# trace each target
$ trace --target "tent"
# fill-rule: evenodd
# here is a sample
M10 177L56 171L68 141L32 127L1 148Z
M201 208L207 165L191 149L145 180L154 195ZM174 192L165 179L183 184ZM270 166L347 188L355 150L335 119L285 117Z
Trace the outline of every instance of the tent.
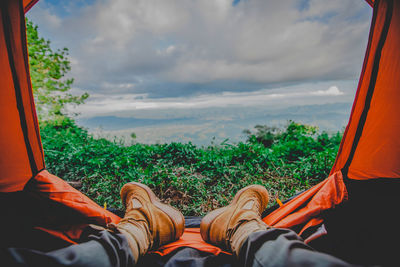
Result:
M373 264L380 263L391 263L399 246L390 241L400 238L398 211L400 182L400 110L398 106L400 102L400 0L366 0L374 8L368 44L356 95L350 116L336 160L329 177L317 185L286 202L283 206L266 211L263 220L271 226L292 228L312 246L352 262ZM25 247L47 250L59 248L78 243L83 228L90 223L105 225L110 222L118 222L120 217L104 209L62 180L46 170L29 73L24 14L39 0L2 0L0 4L0 149L0 202L2 212L0 244L4 247ZM165 246L153 253L159 260L184 247L190 247L216 255L226 255L223 251L202 241L197 227L186 229L181 239Z

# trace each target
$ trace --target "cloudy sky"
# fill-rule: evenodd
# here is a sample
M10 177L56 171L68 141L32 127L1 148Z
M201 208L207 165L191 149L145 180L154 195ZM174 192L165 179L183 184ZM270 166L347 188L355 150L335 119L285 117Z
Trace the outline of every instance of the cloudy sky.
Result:
M105 131L122 130L139 132L137 139L145 142L178 140L183 138L190 141L200 137L191 137L195 127L205 140L213 134L225 137L232 137L251 125L242 122L262 123L263 117L242 118L248 113L264 115L265 125L272 115L277 117L296 107L308 106L307 112L320 111L323 104L332 109L325 112L342 114L343 107L350 108L360 72L368 36L372 10L363 0L283 0L279 1L253 0L80 0L59 1L54 0L41 0L27 15L38 25L41 35L51 40L54 48L69 47L72 70L70 75L75 78L74 92L88 92L91 96L87 103L78 108L81 123L92 129L101 126ZM341 114L329 128L334 129L345 123L347 116ZM330 124L320 118L310 122L323 125ZM124 127L116 127L115 120L122 119ZM151 121L144 131L139 122L146 126L146 120ZM208 135L202 134L210 131L210 127L216 131ZM161 131L165 133L165 138L156 133ZM309 122L305 112L304 121ZM241 115L242 123L236 119ZM216 126L225 128L217 131ZM291 118L280 116L282 120ZM228 120L231 126L224 125Z

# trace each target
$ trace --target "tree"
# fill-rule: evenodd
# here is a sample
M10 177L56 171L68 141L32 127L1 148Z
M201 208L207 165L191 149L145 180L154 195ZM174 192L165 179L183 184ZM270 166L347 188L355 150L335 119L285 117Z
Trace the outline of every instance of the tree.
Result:
M279 129L276 127L272 127L265 125L257 125L254 127L256 130L255 134L248 129L246 129L242 132L247 135L247 141L251 143L261 143L266 147L271 147L274 142L279 136Z
M65 76L71 68L67 48L53 50L50 45L50 41L40 37L38 33L38 26L31 21L27 19L26 22L28 49L30 72L34 96L38 114L40 119L53 120L65 117L66 113L65 109L67 104L73 104L78 105L83 103L90 96L86 93L80 95L72 95L69 91L74 81L72 78L65 78Z

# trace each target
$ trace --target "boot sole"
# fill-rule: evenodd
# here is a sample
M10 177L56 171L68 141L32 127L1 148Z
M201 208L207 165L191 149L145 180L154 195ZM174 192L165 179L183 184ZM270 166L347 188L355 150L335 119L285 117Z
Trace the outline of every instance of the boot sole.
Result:
M179 239L182 235L184 230L185 221L182 213L178 210L172 207L161 202L159 199L149 187L143 184L135 182L131 182L126 184L122 187L120 195L123 203L126 208L126 198L128 193L131 186L137 186L145 190L149 197L151 203L158 208L168 215L168 216L174 224L175 234L174 232L175 240Z
M266 202L265 206L267 205L269 198L269 196L264 186L258 185L250 185L238 191L231 202L228 206L217 209L207 214L202 220L200 226L200 232L203 239L206 242L210 240L210 233L211 225L215 219L229 208L236 205L240 197L243 193L243 192L253 188L258 188L262 191L266 192ZM259 211L260 213L267 207L261 207L263 210Z

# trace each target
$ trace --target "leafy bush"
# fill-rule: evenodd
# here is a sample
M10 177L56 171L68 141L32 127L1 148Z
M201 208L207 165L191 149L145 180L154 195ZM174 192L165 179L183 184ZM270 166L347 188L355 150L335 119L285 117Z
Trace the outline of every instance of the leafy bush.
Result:
M28 19L26 21L26 28L28 48L29 63L31 82L38 114L40 118L53 119L58 119L65 116L67 112L64 108L69 104L78 105L83 103L90 96L86 93L79 95L74 95L69 92L74 80L71 78L66 78L66 76L71 69L68 57L68 48L54 50L50 45L50 41L40 37L38 30L38 26Z
M308 188L327 177L336 155L341 138L340 132L331 136L326 133L318 134L317 128L290 122L285 129L271 131L269 137L273 142L266 144L262 138L258 139L249 131L249 141L230 144L226 141L218 145L211 145L207 147L199 147L191 143L177 143L148 145L136 143L128 146L122 142L93 138L85 129L78 127L72 119L67 118L57 121L49 121L41 122L41 133L45 154L46 165L50 172L66 180L83 182L81 190L101 205L107 203L108 207L122 209L119 197L119 191L123 184L134 180L149 185L162 200L175 206L186 215L202 215L213 209L227 204L238 190L250 184L261 184L268 188L272 197L271 205L275 204L274 197L278 197L282 200Z

